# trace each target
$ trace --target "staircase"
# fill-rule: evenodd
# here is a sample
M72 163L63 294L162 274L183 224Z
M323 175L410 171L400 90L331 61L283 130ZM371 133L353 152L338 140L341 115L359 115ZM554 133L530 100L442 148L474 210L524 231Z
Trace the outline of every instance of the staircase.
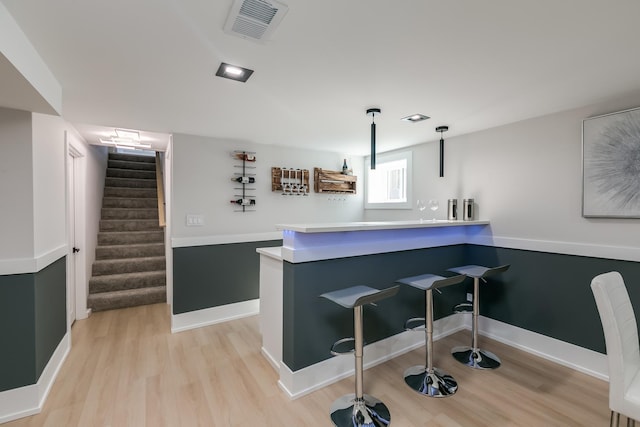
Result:
M105 181L103 204L96 251L96 259L93 265L89 286L88 307L95 311L100 311L162 302L166 302L166 289L164 231L159 225L155 161L155 157L110 153Z

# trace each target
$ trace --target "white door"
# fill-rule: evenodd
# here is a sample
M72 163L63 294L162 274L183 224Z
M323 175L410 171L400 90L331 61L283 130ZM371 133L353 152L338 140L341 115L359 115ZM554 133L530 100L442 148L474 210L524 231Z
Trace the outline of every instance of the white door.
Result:
M68 259L67 278L67 304L68 326L70 327L76 319L76 255L78 248L76 241L76 171L77 167L76 163L76 159L70 151L67 160L68 170L67 168L68 176L68 214L69 246L71 249Z

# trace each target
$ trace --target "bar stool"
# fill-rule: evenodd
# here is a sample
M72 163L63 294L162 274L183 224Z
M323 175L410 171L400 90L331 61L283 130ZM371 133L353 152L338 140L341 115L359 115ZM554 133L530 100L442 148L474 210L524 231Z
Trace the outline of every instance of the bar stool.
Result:
M411 318L405 324L405 329L417 331L425 330L426 364L410 367L404 372L404 378L407 385L417 392L430 397L446 397L454 394L458 388L456 380L449 374L433 366L433 301L432 290L455 284L461 283L467 276L461 275L446 278L441 276L430 274L425 274L396 280L399 283L405 284L426 291L426 318ZM419 322L425 322L425 327L409 328L410 323Z
M461 363L473 368L480 369L494 369L499 367L501 362L497 356L489 351L483 350L478 347L478 327L479 305L479 280L481 279L486 282L485 278L505 271L509 269L510 265L504 265L492 268L475 265L468 265L447 269L450 271L470 277L474 279L473 307L472 316L472 343L471 347L465 346L454 347L451 352L454 358Z
M342 354L335 351L336 346L348 340L354 340L355 368L355 394L348 394L337 399L331 406L331 419L337 427L362 427L386 426L390 424L390 413L386 405L379 400L363 393L363 304L373 304L381 300L395 295L399 289L399 284L382 290L364 286L355 286L322 294L320 297L325 298L345 308L354 309L354 339L342 339L333 344L331 354Z

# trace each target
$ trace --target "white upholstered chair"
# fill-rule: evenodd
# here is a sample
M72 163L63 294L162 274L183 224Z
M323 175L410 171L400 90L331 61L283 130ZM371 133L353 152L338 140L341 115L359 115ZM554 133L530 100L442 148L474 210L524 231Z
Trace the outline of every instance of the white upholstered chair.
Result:
M622 276L617 272L609 272L595 277L591 283L591 287L601 319L605 338L609 371L609 406L611 410L611 426L619 425L620 414L627 416L627 425L634 425L634 420L640 420L640 351L637 326L634 311Z

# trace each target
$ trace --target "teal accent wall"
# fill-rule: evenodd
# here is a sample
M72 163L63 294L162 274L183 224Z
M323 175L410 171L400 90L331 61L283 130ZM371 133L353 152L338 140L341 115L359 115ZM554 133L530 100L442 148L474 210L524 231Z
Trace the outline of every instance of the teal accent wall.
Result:
M34 336L35 328L35 309L34 274L0 275L0 340L2 347L0 354L0 392L36 383L35 358Z
M611 271L619 271L623 276L632 302L636 308L636 317L640 312L640 263L634 262L570 255L472 245L467 245L466 258L476 264L489 265L511 264L510 269L502 275L491 279L487 285L481 284L480 293L481 315L602 353L606 352L604 337L600 319L590 286L591 281L596 275Z
M626 261L467 244L459 245L295 264L284 262L283 271L284 300L283 305L283 360L288 367L295 371L329 358L329 348L337 339L353 336L353 312L318 297L321 293L356 285L366 285L382 289L391 285L398 278L427 273L447 275L446 268L470 264L490 266L510 264L510 270L490 278L480 285L480 309L481 315L515 326L605 354L604 335L590 285L593 276L610 271L618 271L623 275L633 304L640 308L640 263ZM379 303L377 307L364 307L364 341L371 343L401 332L404 321L411 317L424 316L424 292L403 285L397 296ZM473 291L473 279L466 279L463 283L443 289L443 294L434 293L434 317L437 319L451 314L454 305L465 300L466 293Z
M380 289L392 286L397 279L427 273L448 276L446 269L459 264L464 257L465 249L464 244L442 247L353 257L294 264L284 261L283 272L283 361L293 372L331 357L329 351L332 344L339 339L353 336L353 310L346 309L318 296L323 293L356 285L365 285ZM412 317L425 317L425 292L402 284L396 297L379 302L376 306L364 306L364 339L368 344L402 332L406 320ZM464 299L466 286L455 285L443 289L441 294L434 294L434 317L439 318L449 314L453 306Z
M35 358L36 376L38 379L67 330L66 287L66 258L62 258L35 274L34 281L35 311Z
M36 383L58 345L66 333L66 257L63 257L36 273L32 273L0 276L0 340L2 347L0 354L0 392Z
M259 298L259 255L256 248L282 246L282 240L252 242L173 248L173 313L177 314L250 300Z

